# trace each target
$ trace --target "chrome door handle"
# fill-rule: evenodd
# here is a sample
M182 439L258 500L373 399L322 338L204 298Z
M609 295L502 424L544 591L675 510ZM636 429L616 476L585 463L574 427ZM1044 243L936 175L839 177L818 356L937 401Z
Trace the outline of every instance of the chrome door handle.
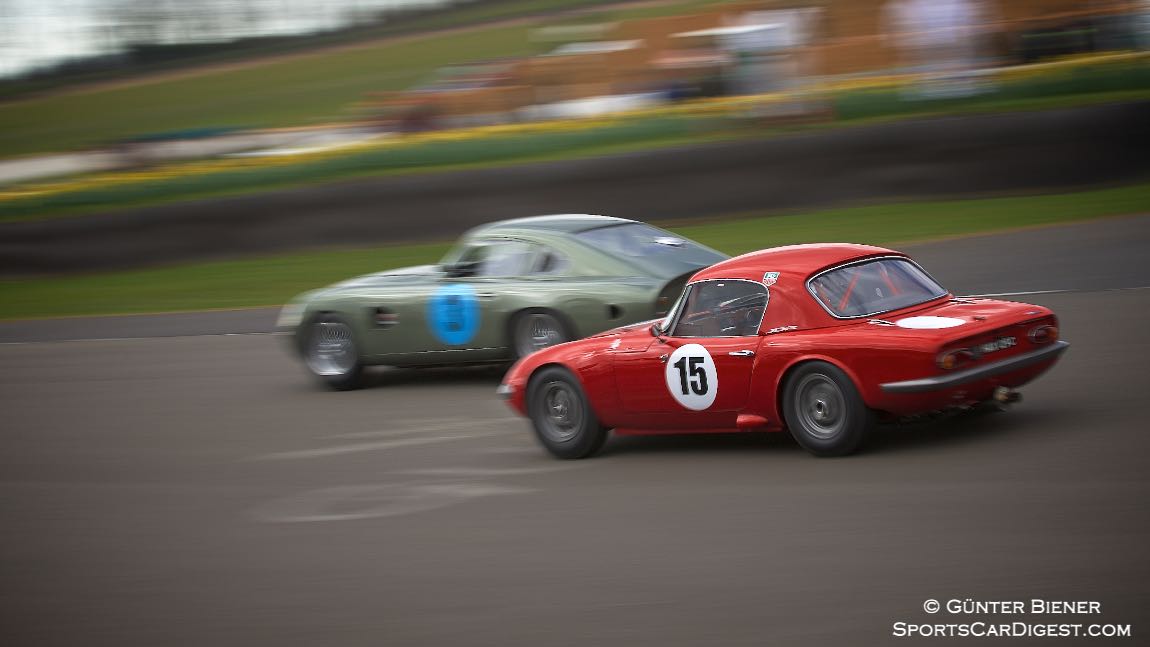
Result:
M755 352L751 350L740 350L738 351L732 351L728 353L729 356L740 357L755 357Z
M659 358L660 362L664 362L663 363L667 362L669 358L669 354L663 353Z

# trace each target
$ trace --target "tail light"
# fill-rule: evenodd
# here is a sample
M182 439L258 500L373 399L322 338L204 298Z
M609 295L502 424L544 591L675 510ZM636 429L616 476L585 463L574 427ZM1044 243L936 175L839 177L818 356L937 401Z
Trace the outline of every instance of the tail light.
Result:
M1033 344L1045 344L1057 341L1059 334L1057 326L1046 324L1034 328L1028 333L1028 337Z
M941 368L945 370L952 370L973 361L976 357L971 350L963 348L944 352L939 355L936 360L936 364Z

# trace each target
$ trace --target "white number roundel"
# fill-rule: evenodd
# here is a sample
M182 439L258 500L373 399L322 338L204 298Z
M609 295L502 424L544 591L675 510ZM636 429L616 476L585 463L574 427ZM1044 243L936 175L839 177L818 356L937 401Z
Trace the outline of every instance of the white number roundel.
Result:
M718 378L714 360L706 348L698 344L687 344L678 348L670 355L665 368L665 379L668 390L677 402L688 409L699 411L709 408L714 402L718 388Z

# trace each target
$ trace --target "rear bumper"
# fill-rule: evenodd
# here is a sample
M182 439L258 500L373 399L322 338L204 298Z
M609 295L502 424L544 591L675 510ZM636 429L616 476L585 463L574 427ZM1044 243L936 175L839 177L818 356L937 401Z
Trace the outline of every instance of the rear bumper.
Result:
M934 377L880 384L881 391L888 393L923 393L944 390L965 384L1026 368L1036 364L1057 359L1070 345L1064 341L1057 341L1049 346L1035 351L954 373Z

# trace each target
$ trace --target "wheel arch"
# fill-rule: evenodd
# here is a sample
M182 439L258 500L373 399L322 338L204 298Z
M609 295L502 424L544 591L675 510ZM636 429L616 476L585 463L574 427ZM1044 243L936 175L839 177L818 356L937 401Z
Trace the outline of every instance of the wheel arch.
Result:
M548 369L556 368L564 370L571 374L578 379L578 373L565 363L558 361L549 361L538 365L533 368L528 375L525 381L525 388L529 389L532 383L540 373Z
M584 371L579 367L560 360L549 360L531 368L523 383L525 402L530 393L533 382L542 371L552 368L562 369L572 375L582 389L590 407L600 421L613 420L615 416L610 415L612 410L618 408L618 403L611 401L611 397L603 398L604 388L602 376L589 382ZM613 383L614 376L612 370L610 377Z

